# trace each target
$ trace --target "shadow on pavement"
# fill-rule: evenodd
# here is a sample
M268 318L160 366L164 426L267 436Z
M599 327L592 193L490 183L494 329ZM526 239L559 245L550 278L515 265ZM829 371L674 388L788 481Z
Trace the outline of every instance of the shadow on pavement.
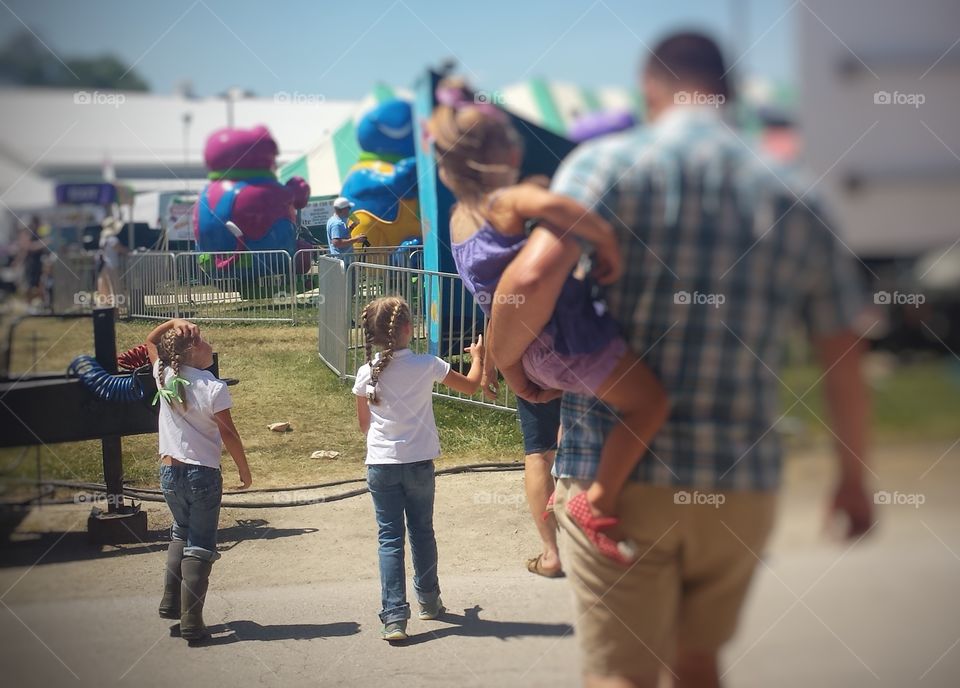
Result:
M227 645L241 642L287 640L308 640L327 637L342 637L360 633L360 624L356 622L337 622L325 624L290 624L264 625L248 620L239 620L227 623L207 626L211 637L195 644L199 646L210 646ZM171 637L179 637L179 624L174 624L170 630Z
M560 637L573 633L573 627L566 623L545 623L514 621L498 621L481 619L479 615L483 608L477 605L464 611L463 615L454 614L447 611L437 619L437 622L451 624L410 636L407 640L396 644L404 646L409 646L440 639L449 636L474 637L494 637L502 639L531 636L553 636Z
M147 531L147 537L141 542L130 544L98 546L91 544L85 531L51 532L18 532L15 539L0 543L0 568L30 566L109 558L119 556L165 552L169 543L169 529ZM317 528L272 528L265 519L236 520L236 525L218 529L218 552L228 551L244 541L268 540L317 533Z

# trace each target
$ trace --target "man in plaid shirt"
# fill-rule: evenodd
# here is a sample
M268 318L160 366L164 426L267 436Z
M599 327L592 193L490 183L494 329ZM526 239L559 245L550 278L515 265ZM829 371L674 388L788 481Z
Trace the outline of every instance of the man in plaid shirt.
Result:
M872 526L872 508L863 483L867 398L860 374L861 337L865 305L849 252L824 220L821 209L759 159L722 120L722 105L729 95L723 59L713 40L697 34L676 34L657 46L643 71L643 86L651 125L581 146L563 163L553 182L554 191L573 197L612 222L620 236L626 273L607 293L608 304L635 352L657 374L671 398L671 415L640 462L619 503L620 529L639 546L640 559L626 570L599 554L566 514L562 506L595 475L605 437L618 419L594 398L565 394L562 409L563 435L554 471L559 479L555 512L563 532L562 559L577 596L577 624L587 685L655 685L662 670L672 673L680 686L719 686L717 652L733 634L749 582L771 530L783 456L776 426L781 419L779 366L796 315L805 322L821 364L840 467L832 511L846 517L850 537L862 536ZM525 332L557 299L554 277L562 262L519 254L501 281L498 292L524 298L494 299L498 331ZM528 345L519 337L493 354L499 366ZM578 251L564 238L555 254Z

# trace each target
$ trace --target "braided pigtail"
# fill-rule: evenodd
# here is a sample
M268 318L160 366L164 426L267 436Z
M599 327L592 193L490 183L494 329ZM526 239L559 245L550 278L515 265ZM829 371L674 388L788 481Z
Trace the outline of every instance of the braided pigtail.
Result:
M365 361L367 365L371 365L371 382L367 392L367 398L370 403L375 404L379 401L376 390L376 381L373 375L373 368L372 364L373 348L375 338L373 325L376 315L372 312L374 304L372 303L367 305L362 312L362 326L364 337Z
M410 322L409 308L405 301L398 297L384 297L371 302L364 310L362 318L365 337L365 344L367 363L371 365L370 373L371 377L366 396L371 404L379 403L378 386L381 376L393 357L395 350L406 346L406 342L401 340L401 328ZM372 361L373 345L379 345L382 349L376 361Z
M166 365L162 356L158 360L158 367L157 382L158 388L163 386L163 382L165 377Z
M394 351L397 347L396 328L398 314L404 304L398 300L390 310L390 314L386 332L386 337L385 346L378 359L371 369L371 383L376 390L376 388L380 377L392 359Z
M171 329L164 332L157 346L159 360L157 382L158 391L153 403L159 403L159 399L164 398L171 404L176 400L185 411L187 404L185 398L181 396L177 386L186 386L191 384L180 376L183 355L191 346L192 342L178 334L175 330ZM173 372L173 376L169 381L165 381L167 367Z

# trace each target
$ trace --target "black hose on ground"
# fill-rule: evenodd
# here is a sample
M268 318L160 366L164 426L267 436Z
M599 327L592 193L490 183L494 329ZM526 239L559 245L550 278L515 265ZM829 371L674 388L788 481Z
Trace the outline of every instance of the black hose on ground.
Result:
M337 494L298 500L276 499L269 502L223 501L222 508L245 508L249 509L276 508L303 506L339 501L364 494L368 492L366 486ZM365 478L357 478L303 486L262 488L224 494L225 498L249 494L254 494L307 491L349 484L365 482ZM436 475L451 475L472 472L491 472L523 470L523 464L515 462L493 463L470 464L437 470ZM101 493L106 493L106 486L99 483L89 483L70 481L48 480L32 484ZM123 495L139 501L162 503L164 499L160 490L142 488L124 487Z

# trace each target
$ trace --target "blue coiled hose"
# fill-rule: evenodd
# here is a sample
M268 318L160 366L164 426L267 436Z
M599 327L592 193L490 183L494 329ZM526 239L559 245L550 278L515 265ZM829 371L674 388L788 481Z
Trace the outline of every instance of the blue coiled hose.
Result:
M102 401L122 403L135 402L143 399L145 393L140 382L134 374L109 374L93 356L87 355L82 355L75 358L68 367L68 374L79 377L88 390Z

